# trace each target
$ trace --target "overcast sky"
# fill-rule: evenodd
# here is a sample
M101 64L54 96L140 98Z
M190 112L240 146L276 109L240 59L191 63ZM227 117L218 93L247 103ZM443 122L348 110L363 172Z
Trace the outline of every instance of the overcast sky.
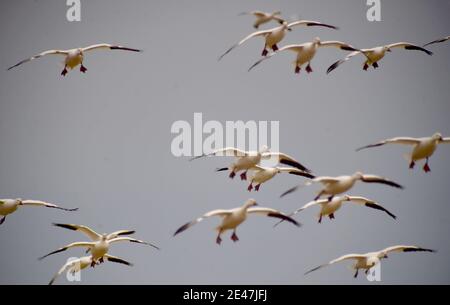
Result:
M87 240L82 234L50 226L52 222L85 224L100 232L128 229L138 230L136 236L159 245L162 251L134 244L117 244L110 253L134 262L133 268L108 263L82 274L82 284L368 284L364 276L355 280L347 262L304 276L304 271L347 253L364 253L397 244L415 244L439 250L437 254L419 253L394 254L382 264L382 284L450 284L450 201L450 146L440 146L430 162L432 173L424 174L420 165L412 172L403 156L409 150L405 147L392 146L355 153L357 147L392 136L428 136L438 131L450 137L449 43L430 46L435 55L431 57L421 52L396 50L381 61L379 70L362 71L363 57L356 57L329 75L324 74L328 66L345 55L344 51L321 48L312 64L315 73L294 75L291 54L281 54L248 73L247 68L260 58L262 39L253 39L217 63L217 57L234 43L253 31L251 17L237 16L240 12L257 9L267 11L281 10L286 17L316 20L339 26L339 31L320 28L298 28L289 33L281 45L306 42L319 35L324 40L341 40L363 48L401 41L422 44L450 34L450 0L382 1L381 22L367 22L365 1L240 1L136 1L82 1L81 22L67 22L65 1L0 1L0 141L0 198L33 198L81 208L75 213L25 207L9 217L0 228L0 284L46 284L68 257L82 255L82 251L73 250L38 261L38 257L70 242ZM295 217L304 225L300 229L286 224L273 229L274 220L255 216L238 228L239 242L234 244L225 233L222 246L215 245L215 230L219 219L210 219L174 238L172 234L180 225L212 209L237 207L252 196L262 205L290 212L314 198L316 187L309 187L280 200L279 194L304 179L287 175L277 177L264 185L259 193L248 194L245 182L228 179L224 173L214 173L216 167L229 166L230 158L213 158L189 162L187 158L175 158L171 152L171 125L178 120L193 122L194 112L202 112L204 121L280 121L280 149L296 158L320 175L350 174L358 170L388 177L406 186L404 191L378 185L358 185L350 193L375 199L399 217L397 221L376 210L347 206L338 212L334 221L317 222L317 209L310 209ZM36 60L9 72L5 69L21 60L44 50L57 48L68 49L100 42L116 43L145 50L142 54L100 51L87 54L85 61L88 71L84 76L76 69L63 79L61 59L52 57ZM67 283L63 276L57 283Z

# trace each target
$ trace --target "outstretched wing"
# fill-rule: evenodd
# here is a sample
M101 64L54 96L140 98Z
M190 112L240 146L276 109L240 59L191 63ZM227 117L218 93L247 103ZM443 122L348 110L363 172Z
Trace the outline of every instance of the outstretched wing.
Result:
M278 168L281 172L288 173L294 175L300 176L310 179L312 179L316 177L308 172L306 172L297 168L292 168L284 167L282 168Z
M267 60L271 58L275 55L287 50L291 51L298 52L303 48L304 48L304 44L300 45L288 45L281 48L278 51L274 52L271 53L264 57L263 57L252 65L248 70L249 71L253 70L252 69L266 60Z
M311 172L311 171L294 158L286 154L279 152L270 152L262 154L262 158L266 159L269 158L277 158L279 163L291 166L306 172Z
M218 58L219 61L225 56L237 47L241 45L253 37L264 36L272 32L274 30L272 29L268 30L258 31L250 34L237 43L232 46L224 53Z
M338 41L323 41L325 42L321 42L319 46L322 47L334 47L347 51L361 51L351 45L344 42Z
M424 248L416 246L400 245L395 245L397 246L392 246L384 249L379 252L380 253L387 253L385 254L392 252L436 252L435 250Z
M433 55L433 52L430 51L420 46L406 42L397 42L399 43L395 43L385 46L389 49L398 48L403 48L407 50L416 50L424 52L429 55Z
M96 244L92 242L74 242L76 243L72 243L47 254L39 258L39 260L43 260L45 258L54 254L60 253L65 251L71 248L80 247L84 247L91 248Z
M118 257L107 254L106 255L105 253L104 258L111 262L122 264L128 266L133 266L133 264Z
M376 183L383 184L397 188L403 189L404 187L401 185L393 181L386 179L386 178L374 175L363 175L362 180L363 182L370 183Z
M372 144L358 148L356 151L360 151L369 148L377 147L382 146L388 144L396 144L411 145L415 145L420 143L420 140L415 138L407 137L397 137L395 138L387 139L374 144Z
M361 51L355 51L351 53L344 58L340 60L337 61L330 66L327 70L327 74L331 73L334 70L342 64L346 62L352 58L353 57L359 54L363 54L362 53Z
M374 209L378 210L383 211L393 218L396 219L396 216L386 209L376 202L372 200L368 199L364 197L354 196L348 196L348 200L351 202L368 207Z
M129 51L136 52L142 52L142 50L133 48L124 47L124 46L102 43L100 44L96 44L83 48L83 52L85 52L102 49L117 50Z
M90 238L91 240L96 241L100 240L102 236L93 230L88 227L83 225L69 224L63 224L55 223L52 225L59 227L75 231L77 231L84 234Z
M250 208L246 211L250 214L256 214L264 216L272 217L280 219L284 221L287 221L299 227L302 225L289 216L284 214L281 212L277 210L269 208L259 207L252 207L254 208Z
M318 270L322 268L345 260L354 259L360 259L365 258L365 256L361 254L349 254L340 257L327 263L314 268L306 272L305 275Z
M62 210L65 211L77 211L78 209L79 208L69 209L60 207L57 205L50 203L42 201L30 200L25 200L21 202L22 205L27 206L35 206L44 207Z
M186 230L196 224L202 221L207 218L214 216L219 216L224 217L231 214L232 212L229 210L214 210L207 213L193 221L187 223L180 227L174 234L174 236Z
M136 232L133 230L118 230L120 231L113 232L107 235L107 240L113 239L119 237L119 236L130 235L134 234Z
M78 266L78 269L81 269L81 265L83 260L86 260L91 258L85 257L82 258L76 259L69 261L61 267L59 271L55 274L51 280L48 285L52 285L60 275L67 271L66 270L75 272L81 270L76 270Z
M449 40L450 38L450 36L446 36L448 37L441 38L430 42L424 45L423 47L426 47L433 44L445 42Z
M234 147L227 147L225 148L219 149L212 152L208 154L203 154L199 156L196 156L190 159L190 161L206 157L220 155L227 156L242 157L248 155L248 153L247 152Z
M150 246L158 250L160 250L160 248L153 244L140 240L134 238L126 237L116 237L118 238L114 238L108 241L110 244L118 242L126 241L134 243L142 244Z
M338 27L320 22L316 21L302 20L298 20L300 21L295 21L288 24L288 28L292 28L296 26L308 26L306 27L314 26L325 27L337 30L338 28Z
M7 70L10 70L16 67L25 63L42 57L48 55L67 55L68 53L68 51L62 50L49 50L33 56L29 58L25 59L14 65L8 68Z

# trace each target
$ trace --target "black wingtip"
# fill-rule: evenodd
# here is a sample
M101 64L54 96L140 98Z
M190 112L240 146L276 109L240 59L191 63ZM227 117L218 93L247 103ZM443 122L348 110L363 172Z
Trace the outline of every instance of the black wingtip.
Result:
M189 222L187 223L182 226L174 233L173 237L174 237L180 233L186 230L189 226L191 222Z
M73 226L68 224L53 223L54 226L63 228L75 231L78 229Z

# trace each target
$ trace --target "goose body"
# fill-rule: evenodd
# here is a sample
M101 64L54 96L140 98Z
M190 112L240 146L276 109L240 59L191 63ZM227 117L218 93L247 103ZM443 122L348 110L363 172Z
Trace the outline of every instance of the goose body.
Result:
M393 187L403 189L403 186L395 182L380 176L364 174L360 172L357 172L352 175L347 175L335 177L330 177L324 176L315 178L309 181L302 185L298 185L290 189L281 195L282 197L293 192L297 190L301 187L305 185L310 185L314 183L318 183L322 184L322 188L319 192L317 196L314 200L317 200L323 196L328 196L329 202L335 196L346 192L353 188L357 181L360 181L366 183L373 183L384 184Z
M338 29L335 26L327 24L322 23L317 21L299 20L291 23L283 22L282 25L268 30L254 32L247 36L237 43L231 47L223 54L219 57L219 61L220 60L229 53L236 48L252 38L257 37L261 37L265 39L264 48L262 52L262 56L266 56L269 50L278 51L278 45L285 37L288 31L292 31L293 28L297 26L308 26L306 27L314 26L325 27L334 29Z
M60 269L51 280L48 285L54 284L57 278L67 271L69 273L74 274L91 266L95 261L92 256L85 256L68 262L60 268ZM105 253L104 257L107 261L111 262L118 263L129 266L132 266L132 264L124 260L117 257L106 254Z
M410 167L412 170L415 166L415 163L422 160L426 160L423 170L426 172L430 172L431 170L429 166L429 159L434 153L439 145L440 144L450 144L450 137L444 138L440 133L436 133L430 137L419 138L403 137L398 137L385 140L381 141L377 143L365 146L357 149L359 151L369 148L377 147L382 146L388 144L397 144L408 145L412 146L412 152L407 156L410 163Z
M234 230L231 239L236 243L239 239L236 233L237 227L243 223L247 218L249 214L254 214L282 219L290 222L297 226L300 226L297 222L288 216L276 210L268 208L264 208L254 207L258 205L254 199L248 199L243 206L227 210L214 210L207 213L193 221L188 222L179 228L174 234L175 236L202 221L210 217L217 216L222 218L221 224L216 229L218 233L216 240L216 243L220 245L222 241L221 236L223 233L229 230Z
M85 73L87 70L85 66L83 65L85 53L90 51L102 49L117 50L137 52L141 52L141 50L111 44L101 43L82 48L77 48L66 50L48 50L36 55L21 61L13 66L9 67L8 70L12 69L27 62L49 55L57 55L64 56L64 69L61 73L62 76L66 76L68 69L73 69L78 66L80 66L80 72Z
M70 212L79 210L77 208L73 209L68 209L60 207L54 204L42 201L34 200L11 199L0 199L0 225L5 222L7 216L12 214L17 211L19 207L28 206L44 207L61 210L66 211Z
M337 41L321 41L320 38L316 38L311 42L305 43L285 46L280 49L261 59L252 65L249 69L250 71L255 67L264 61L284 51L290 51L296 53L296 60L294 61L295 69L296 74L300 73L301 67L307 63L306 71L309 73L313 72L311 65L311 61L315 56L319 48L324 47L335 47L347 51L357 51L354 47L349 44L343 42Z
M388 254L394 252L437 252L433 250L416 246L398 245L396 246L389 247L379 251L362 254L350 254L342 256L325 264L312 269L305 273L305 275L318 270L324 267L340 262L347 260L354 260L352 267L355 271L354 277L356 278L360 269L365 270L366 275L369 270L381 262L382 259L388 258Z
M407 50L414 50L423 52L428 55L432 55L432 52L420 46L406 42L399 42L382 46L378 46L373 48L366 49L362 49L355 51L351 53L346 57L334 63L328 68L327 73L330 73L338 67L352 58L360 54L364 56L366 60L364 63L363 70L367 70L371 66L375 69L379 68L379 63L385 56L389 52L396 48L401 48Z
M91 254L93 268L98 263L102 263L105 256L109 251L111 244L119 242L129 242L147 245L159 250L158 247L150 243L140 240L128 237L123 237L123 235L129 235L134 233L134 231L126 230L122 230L107 234L99 234L88 227L79 225L67 224L54 224L55 226L80 232L88 236L93 241L89 242L77 242L69 244L54 251L40 258L41 260L54 254L60 253L72 248L86 248Z
M215 156L230 156L235 157L235 161L230 166L217 169L217 171L230 171L229 177L233 179L238 172L244 171L241 175L241 180L247 180L247 172L251 169L259 165L262 160L272 160L276 162L294 167L306 172L310 172L310 170L308 169L295 159L289 155L279 152L271 152L267 146L263 146L259 151L244 151L240 149L232 147L229 147L216 150L211 153L198 156L191 159L190 161L206 157Z

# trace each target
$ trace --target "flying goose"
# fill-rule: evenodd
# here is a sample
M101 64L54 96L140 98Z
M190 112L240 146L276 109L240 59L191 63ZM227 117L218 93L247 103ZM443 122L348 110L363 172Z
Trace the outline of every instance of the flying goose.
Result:
M350 190L354 186L357 181L361 181L367 183L376 183L388 185L392 187L403 189L403 186L396 183L383 177L378 176L374 175L367 175L360 172L357 172L352 175L334 177L330 177L324 176L315 178L309 181L304 184L296 186L290 189L281 195L282 197L295 191L299 188L305 185L310 185L313 183L319 183L323 184L323 188L320 191L317 196L314 200L318 200L320 198L325 195L331 195L328 199L330 202L334 196L344 193Z
M228 210L214 210L207 213L193 221L187 223L180 227L174 234L175 236L207 218L214 216L222 217L222 222L216 229L218 232L216 243L220 245L222 241L221 235L228 230L234 230L231 239L236 243L239 239L236 233L237 227L244 222L249 214L254 214L282 219L288 221L297 226L301 225L293 219L279 211L270 208L256 207L258 203L253 199L248 199L243 206Z
M308 208L313 206L320 205L320 210L319 214L318 223L322 223L322 217L328 216L330 220L335 218L335 213L341 208L344 203L349 202L368 207L374 209L378 210L383 211L387 214L394 219L396 219L396 216L376 202L367 198L358 196L353 196L346 195L342 196L336 196L330 201L327 199L321 199L309 202L289 215L291 217L304 210ZM281 223L282 221L278 222Z
M0 216L2 216L0 220L0 225L5 222L7 216L15 212L19 207L24 206L34 206L51 208L66 211L70 211L70 212L79 210L78 208L72 209L68 209L60 207L54 204L41 201L33 200L11 199L0 199Z
M274 177L278 174L283 173L288 173L294 175L305 177L311 179L316 177L309 173L296 168L286 167L263 167L257 165L250 169L253 173L252 177L250 177L250 183L248 187L248 192L252 191L254 183L255 184L254 191L259 191L261 185Z
M338 41L321 41L320 38L316 38L311 42L300 44L289 45L283 47L277 51L270 54L266 57L264 57L255 63L250 67L248 71L250 71L255 67L264 61L281 52L286 51L291 51L296 53L295 68L295 72L296 74L300 73L301 67L305 64L307 64L306 68L306 72L309 73L313 72L311 65L311 60L315 57L317 50L321 47L335 47L347 51L358 51L354 47L346 43Z
M275 51L279 50L277 44L283 40L287 32L292 30L296 26L318 26L330 28L337 29L337 27L319 22L315 21L300 20L293 22L289 23L285 22L280 26L270 29L261 31L257 31L247 36L237 43L231 47L223 54L219 57L219 61L226 55L236 48L244 43L250 39L256 37L262 37L265 39L265 43L263 51L261 56L266 56L268 53L268 49Z
M424 47L426 47L430 45L444 42L448 41L450 38L450 36L446 36L446 37L441 38L428 43L423 46Z
M388 144L395 144L412 145L413 149L411 153L407 155L408 159L410 163L410 169L414 168L416 162L426 158L426 161L423 170L427 173L431 171L429 164L429 158L433 155L439 144L450 144L450 138L443 138L440 133L436 133L430 137L419 138L403 137L398 137L389 139L379 142L375 144L368 145L357 149L358 152L364 149L382 146Z
M288 165L309 173L311 171L289 155L279 152L271 152L267 146L263 146L259 151L245 151L232 147L228 147L216 150L211 153L198 156L191 159L191 161L201 158L213 156L234 156L237 160L228 167L220 168L216 171L225 171L230 170L229 178L233 179L237 172L244 171L240 176L242 180L247 180L247 171L259 164L263 160L274 159L281 164Z
M56 280L60 276L66 271L74 275L74 274L83 270L90 266L94 263L92 256L87 256L72 260L66 263L55 275L51 280L48 285L52 285ZM104 257L107 261L122 264L129 266L133 266L134 265L120 258L106 254L105 253Z
M93 268L97 263L102 263L104 255L108 253L111 244L118 242L129 242L142 244L147 245L159 250L158 247L150 243L140 240L128 237L122 237L122 235L126 235L133 234L134 231L123 230L114 232L110 234L105 234L99 235L94 231L89 228L84 226L75 225L57 224L53 224L56 226L81 232L88 236L93 240L90 242L77 242L69 244L39 258L41 260L51 255L63 252L69 249L78 247L87 248L91 252L93 260L92 264Z
M364 254L351 254L345 255L333 260L328 263L317 267L305 273L305 275L322 268L342 261L351 259L356 261L354 265L352 266L355 271L354 277L357 277L360 269L365 270L365 273L368 274L369 270L376 265L380 263L381 259L385 259L388 258L388 253L395 252L437 252L434 250L423 248L416 246L412 246L399 245L395 246L392 246L377 252L372 252Z
M253 26L256 30L257 29L262 25L267 23L273 20L273 21L277 21L278 23L283 24L284 20L280 17L281 13L280 11L272 12L273 13L259 11L255 10L257 11L246 12L240 13L239 16L248 15L253 15L256 19Z
M68 73L68 68L73 69L79 65L80 65L80 71L84 74L87 70L83 64L84 60L84 55L86 52L100 49L119 50L129 51L136 52L141 52L141 50L115 45L107 44L103 43L101 44L97 44L82 48L78 48L67 50L48 50L24 60L21 61L13 66L9 67L8 70L10 70L22 64L47 55L60 55L65 57L64 63L65 65L61 75L64 76Z
M419 46L410 43L404 42L400 42L382 46L376 47L368 49L362 49L351 53L344 58L336 62L329 67L326 74L330 73L339 66L353 57L359 54L363 54L366 58L363 68L366 72L371 65L375 69L379 67L378 63L386 54L386 52L391 52L395 48L402 48L408 50L418 50L424 52L429 55L433 55L432 52Z

